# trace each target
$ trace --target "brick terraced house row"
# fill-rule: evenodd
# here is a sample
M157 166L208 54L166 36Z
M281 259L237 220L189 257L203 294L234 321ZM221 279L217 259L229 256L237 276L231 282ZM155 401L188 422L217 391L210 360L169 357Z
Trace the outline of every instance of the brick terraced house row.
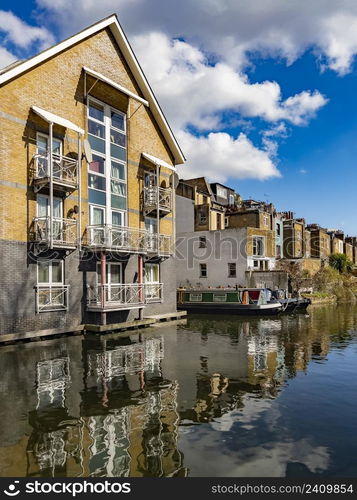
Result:
M176 283L174 258L176 165L184 162L184 156L114 14L55 46L48 49L28 60L15 63L0 71L0 170L0 196L1 218L0 239L1 285L0 308L0 334L46 329L63 329L70 331L82 323L109 324L176 310Z

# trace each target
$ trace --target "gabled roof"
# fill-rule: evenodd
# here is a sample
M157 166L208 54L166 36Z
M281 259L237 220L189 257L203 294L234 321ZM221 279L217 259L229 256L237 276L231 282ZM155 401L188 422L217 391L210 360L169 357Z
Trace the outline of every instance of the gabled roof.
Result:
M0 85L2 85L50 58L88 37L93 35L103 29L108 28L110 29L132 73L144 97L148 102L152 113L166 141L175 160L175 164L180 164L184 162L185 158L152 90L134 53L115 14L113 14L76 34L55 45L24 61L20 61L5 68L0 73Z

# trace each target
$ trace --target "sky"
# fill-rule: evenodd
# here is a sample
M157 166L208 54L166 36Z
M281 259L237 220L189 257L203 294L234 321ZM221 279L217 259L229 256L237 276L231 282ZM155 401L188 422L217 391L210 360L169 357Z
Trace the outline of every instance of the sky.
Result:
M205 175L211 181L221 182L234 188L243 197L273 202L278 210L290 210L310 223L318 223L323 227L343 229L346 234L357 235L356 203L357 177L357 67L355 59L357 52L357 4L356 0L225 0L70 0L0 0L0 68L15 60L27 58L115 12L188 160L178 171L182 178Z

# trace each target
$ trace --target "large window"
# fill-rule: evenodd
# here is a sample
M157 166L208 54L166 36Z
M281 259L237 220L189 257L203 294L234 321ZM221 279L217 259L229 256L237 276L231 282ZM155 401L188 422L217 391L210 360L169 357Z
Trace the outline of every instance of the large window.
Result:
M260 236L253 236L253 255L256 256L263 256L265 255L264 244L264 237Z
M146 287L145 290L146 300L151 302L156 301L161 301L160 271L160 267L158 263L145 263L145 283Z
M64 280L63 271L63 261L57 260L53 260L51 261L38 261L37 266L37 284L40 286L53 286L62 285Z
M64 260L54 260L50 261L37 261L37 277L36 300L36 311L41 312L63 310L67 308L67 294L68 288L64 284Z
M217 186L217 192L216 190L217 196L218 197L227 199L227 189L220 186Z
M127 205L126 148L126 122L124 114L90 97L88 105L88 137L93 153L93 160L88 169L88 196L90 205L100 206L104 207L104 224L125 225ZM93 217L95 212L90 210L90 223L95 224Z
M38 156L36 162L37 160L37 177L48 177L50 174L48 161L49 139L48 135L37 133L36 141L37 151ZM62 155L62 141L53 137L52 144L52 152L59 157ZM53 177L61 177L60 166L60 162L58 160L53 162Z

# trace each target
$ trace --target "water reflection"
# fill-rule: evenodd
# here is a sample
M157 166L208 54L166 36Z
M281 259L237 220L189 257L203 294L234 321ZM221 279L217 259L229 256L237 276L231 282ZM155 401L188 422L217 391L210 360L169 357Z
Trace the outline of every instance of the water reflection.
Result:
M357 406L355 399L357 346L356 341L357 308L348 306L313 309L309 315L283 316L278 318L242 319L235 317L190 317L187 327L167 326L124 337L117 335L66 338L47 342L4 347L0 349L0 359L3 377L0 386L2 427L0 431L0 472L2 476L178 476L193 475L220 476L357 474L352 460L357 450L356 428ZM337 418L344 418L342 427Z

